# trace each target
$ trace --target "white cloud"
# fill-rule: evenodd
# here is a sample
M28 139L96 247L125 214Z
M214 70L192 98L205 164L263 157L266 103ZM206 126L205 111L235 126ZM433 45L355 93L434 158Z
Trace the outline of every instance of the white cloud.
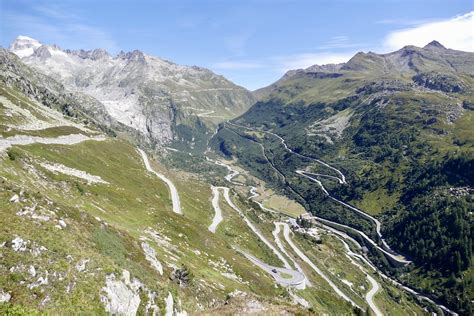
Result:
M454 18L421 24L416 26L391 32L385 38L383 42L383 49L386 51L391 51L399 49L407 45L413 45L422 47L433 40L436 40L446 47L458 50L467 51L474 51L474 10L469 13L454 17Z
M393 25L408 26L412 26L434 22L439 21L439 19L412 19L398 18L396 19L386 19L375 21L375 24Z

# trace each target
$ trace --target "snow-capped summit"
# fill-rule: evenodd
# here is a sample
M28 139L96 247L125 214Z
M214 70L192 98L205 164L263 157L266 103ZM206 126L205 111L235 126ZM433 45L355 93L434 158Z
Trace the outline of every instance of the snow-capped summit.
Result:
M32 55L36 49L43 45L37 40L26 36L20 35L12 42L9 49L14 53L21 58L27 57Z

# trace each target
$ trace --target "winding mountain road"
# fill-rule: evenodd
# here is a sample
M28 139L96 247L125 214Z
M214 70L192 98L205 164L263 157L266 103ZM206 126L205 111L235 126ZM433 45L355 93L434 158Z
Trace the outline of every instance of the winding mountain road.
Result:
M278 283L284 286L290 286L299 289L304 289L309 282L302 270L293 270L291 266L281 252L276 249L273 245L255 226L233 202L230 196L230 189L227 187L213 187L213 201L212 199L213 207L216 209L214 205L218 205L218 198L219 194L218 190L222 190L224 198L229 206L236 211L252 231L280 260L283 264L285 268L274 267L264 263L255 257L242 251L238 250L241 253L256 265L272 275ZM238 172L231 167L220 162L212 160L208 158L208 160L219 166L224 166L228 169L229 174L225 176L225 179L231 183L241 185L243 184L233 182L232 178L239 174ZM289 274L290 278L282 277ZM211 230L212 223L209 229Z
M305 275L297 271L292 269L275 267L267 264L261 261L255 257L247 253L240 251L244 256L257 266L272 276L276 281L276 282L285 287L293 287L297 289L304 289L307 281Z
M387 276L373 265L368 259L361 255L351 251L349 245L342 240L342 238L349 240L355 244L359 250L362 246L358 242L344 232L338 230L332 227L321 224L325 229L336 233L347 249L347 255L358 259L365 263L381 277L396 286L415 296L420 299L425 300L437 306L444 311L456 316L459 315L443 305L438 304L428 297L421 294L414 290ZM267 132L253 129L228 122L228 124L247 129L267 133L277 137L289 152L304 158L313 160L335 171L339 174L340 178L333 176L313 173L300 170L299 174L309 178L310 176L314 182L318 183L323 191L327 191L319 180L315 179L311 175L330 178L336 180L341 184L347 183L345 177L340 171L326 163L319 160L296 153L288 147L284 139L278 135L271 132ZM367 273L365 274L372 287L366 294L365 298L369 306L377 316L383 315L374 302L373 298L380 289L380 285ZM390 257L403 264L407 264L411 261L404 260L402 256L397 256L380 247L364 233L348 226L315 217L315 219L331 224L336 225L354 230L358 232L367 240ZM307 263L317 272L320 271L311 261L308 257L297 248L292 242L289 235L289 227L287 228L285 238L290 246L294 246L297 250L293 249L300 258ZM228 187L224 194L229 205L235 209L244 219L251 228L255 228L234 204L230 201ZM251 187L250 190L251 195L249 199L255 198L258 194L255 187ZM371 217L377 228L377 232L381 237L380 230L380 223L375 218ZM351 301L351 304L356 304L345 295L342 291L338 290L337 293L343 298ZM225 179L234 184L231 179L236 175L230 176L230 174ZM345 207L353 207L341 201ZM390 249L382 238L383 245ZM232 171L231 166L225 165L226 168ZM262 210L268 210L260 203ZM357 265L363 269L364 268L353 261L350 261ZM357 209L359 211L370 217L370 215ZM210 151L209 146L206 152ZM236 184L242 185L240 182ZM292 260L291 256L287 256ZM331 280L327 279L332 284ZM275 248L271 246L272 250ZM263 150L265 150L262 144Z
M270 242L253 224L244 214L232 201L229 194L229 188L224 187L223 195L225 199L228 204L232 208L237 212L247 225L259 238L266 246L270 248L275 255L279 258L287 269L291 269L290 265L283 255L273 246Z
M290 237L290 229L287 223L282 223L284 228L283 233L285 239L288 244L296 254L316 272L320 277L324 279L337 294L342 298L347 301L352 305L361 309L357 304L344 293L324 274L305 254L294 244Z
M410 263L411 261L406 260L402 257L401 256L397 256L387 251L381 247L377 245L374 241L363 232L352 227L342 224L325 219L316 216L310 215L310 218L312 218L320 222L327 223L327 224L336 226L349 230L356 232L374 247L385 254L387 256L395 263L397 263L401 265L406 265Z
M150 172L154 174L160 179L164 182L165 182L169 189L171 195L173 212L177 214L183 214L182 212L179 195L177 190L175 186L172 182L171 180L170 180L162 174L157 172L151 167L150 163L146 154L142 149L139 148L137 149L141 156L144 162L146 169Z
M275 228L272 233L274 237L275 241L275 242L282 253L291 260L294 266L301 274L305 275L304 271L303 270L299 264L293 259L285 249L279 237L280 231L281 231L280 227L286 225L285 223L278 222L274 222ZM307 277L306 278L306 284L311 287L311 283Z
M227 181L237 185L242 185L241 183L235 182L232 181L233 178L239 175L239 172L236 170L230 167L230 166L219 161L215 161L215 165L216 164L223 167L228 169L229 173L224 177Z
M366 274L367 279L368 279L371 284L372 288L371 289L366 295L366 300L373 312L374 312L376 316L382 316L383 314L378 308L375 303L374 304L373 298L378 291L379 291L380 287L378 283L373 277L368 274Z
M437 303L430 298L402 284L396 280L388 276L378 269L367 259L359 254L355 253L351 251L349 245L341 239L344 238L353 241L360 249L360 245L354 240L349 236L344 237L344 233L340 232L338 237L343 243L347 251L347 254L364 262L382 278L393 285L404 290L414 296L421 300L424 300L438 307L442 310L454 316L458 316L458 314L441 304ZM373 298L375 291L369 296L369 298ZM338 230L332 229L333 232ZM352 263L356 263L353 260ZM368 281L372 284L370 280Z
M250 191L249 191L251 195L248 199L251 200L258 205L263 210L272 213L278 213L277 211L270 209L264 206L263 203L259 202L254 199L260 195L255 191L257 190L256 187L252 187L254 186L250 187Z
M286 151L297 156L307 160L314 161L330 169L339 175L339 177L329 175L325 175L317 173L313 173L301 170L294 171L299 175L307 178L314 182L318 185L325 195L329 197L333 200L367 218L375 224L377 234L382 242L383 248L381 247L364 233L355 229L359 234L364 234L363 237L369 240L369 242L380 250L383 250L383 253L389 255L394 261L404 265L411 263L411 261L407 260L401 255L393 251L386 242L383 237L381 231L381 223L374 217L350 205L331 196L320 180L310 175L319 176L323 176L328 178L335 179L341 184L347 184L344 174L340 170L321 160L294 152L287 144L285 140L279 135L269 131L264 131L229 122L227 124L253 131L266 133L275 137L280 140Z
M294 151L289 147L284 139L279 135L275 133L268 131L259 130L237 124L227 121L227 124L253 131L258 132L262 132L273 136L279 139L281 143L288 152L305 159L311 160L316 162L336 172L340 177L341 178L333 177L338 179L338 181L342 184L346 184L346 180L344 175L341 171L327 163L321 160L311 157L300 154Z
M317 174L301 170L297 170L296 173L309 179L312 181L317 183L328 197L340 204L352 210L369 219L375 223L377 235L379 236L385 249L385 250L393 252L389 246L384 239L381 233L381 223L377 219L361 210L338 199L330 195L323 185L322 182L311 176L323 176L325 175Z
M376 305L373 299L376 294L380 289L380 285L367 271L363 266L355 261L357 259L367 264L377 273L377 269L371 263L362 256L356 253L352 252L348 244L347 244L339 235L335 237L340 240L343 244L346 251L346 255L350 262L363 272L371 285L371 289L366 293L365 298L366 301L376 316L380 316L384 315Z
M215 233L216 230L218 225L223 219L222 215L222 211L219 205L219 189L226 189L223 187L217 187L211 186L213 196L212 199L212 205L214 209L215 213L215 215L211 224L207 229L213 233Z

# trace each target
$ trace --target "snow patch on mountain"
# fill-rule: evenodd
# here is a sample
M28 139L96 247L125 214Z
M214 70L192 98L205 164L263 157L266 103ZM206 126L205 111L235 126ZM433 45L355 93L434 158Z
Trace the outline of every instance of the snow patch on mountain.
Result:
M20 35L16 39L10 46L10 50L15 53L15 54L21 58L27 57L32 55L36 49L42 45L39 41L36 40L29 37Z

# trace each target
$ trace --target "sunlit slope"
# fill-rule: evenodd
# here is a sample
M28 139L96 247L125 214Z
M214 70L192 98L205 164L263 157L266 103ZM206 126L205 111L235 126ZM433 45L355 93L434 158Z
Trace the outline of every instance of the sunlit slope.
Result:
M298 170L315 174L330 195L361 209L381 222L381 231L391 247L415 263L408 272L398 272L401 280L434 297L455 310L464 313L472 312L472 243L470 207L472 200L474 152L474 130L472 126L474 115L474 53L446 49L435 41L422 48L410 46L387 54L359 53L345 64L320 67L316 66L290 72L273 85L259 92L260 101L239 118L223 125L212 142L214 148L228 158L236 159L252 173L299 202L315 215L361 230L373 238L377 235L375 222L328 197L317 183L294 172ZM347 184L338 183L334 170L301 156L317 158L342 171L346 175ZM281 142L281 136L287 145L297 155L291 155Z
M240 215L221 197L222 220L213 234L208 229L214 215L211 202L212 192L206 176L165 168L150 155L151 167L172 181L179 193L183 215L173 213L169 187L154 174L146 170L143 159L135 147L125 140L107 137L93 127L88 127L37 102L8 87L4 87L0 96L1 126L0 202L1 216L0 244L2 252L0 286L2 297L9 297L8 302L0 305L2 312L22 311L27 312L103 314L113 312L163 313L170 308L170 294L174 311L221 313L232 313L242 310L281 313L313 312L345 314L355 312L352 306L340 298L326 282L294 254L287 243L283 243L290 256L285 260L299 262L312 285L304 290L291 290L278 286L273 277L253 264L240 251L251 254L267 264L281 268L283 264L275 254L248 226ZM341 268L351 263L345 257L343 248L333 236L324 235L321 244L297 234L292 237L303 251L317 251L315 256L309 254L334 283L362 308L366 308L364 294L369 288L365 276L354 267L346 269ZM275 221L286 221L287 215L262 213L256 204L248 200L247 189L230 186L230 197L272 245L277 247L272 234ZM419 312L419 308L403 294L387 284L387 291L378 292L379 300L391 302L388 293L399 295L401 304L388 308L392 313ZM299 305L291 295L296 295L307 303ZM353 291L345 279L359 289ZM240 179L247 181L245 173ZM285 205L277 203L273 207Z
M106 277L113 272L119 280L123 270L129 271L132 278L137 278L144 285L139 295L143 297L140 309L145 307L149 290L157 293L156 304L162 308L169 289L183 304L176 309L196 310L200 307L207 309L218 301L223 303L228 295L236 289L269 299L278 296L271 278L257 272L248 261L230 247L235 245L257 254L265 261L279 263L269 250L262 246L237 216L228 216L215 236L206 229L212 219L211 192L209 185L193 179L192 175L176 172L171 173L152 162L153 167L163 172L177 185L182 202L184 217L173 213L168 189L162 181L147 171L136 148L125 141L101 136L98 131L85 127L38 103L19 94L14 90L4 87L1 96L2 144L0 172L2 181L1 215L2 273L0 288L11 296L10 303L30 308L53 312L75 311L94 312L105 311L100 297L105 295ZM162 266L163 275L153 269L145 254L143 241L154 249L155 256ZM169 276L183 267L193 275L180 286ZM79 143L68 144L77 135L84 137ZM46 143L60 139L62 143Z

